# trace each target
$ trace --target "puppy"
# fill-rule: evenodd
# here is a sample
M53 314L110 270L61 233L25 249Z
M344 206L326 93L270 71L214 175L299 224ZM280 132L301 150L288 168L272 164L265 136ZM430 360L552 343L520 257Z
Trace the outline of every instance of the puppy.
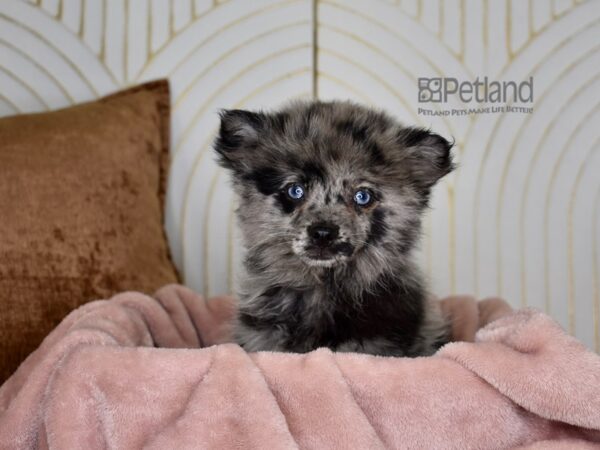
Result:
M407 356L430 355L448 339L448 327L436 303L430 300L421 274L413 261L412 252L419 238L423 211L427 208L431 189L439 179L453 170L451 143L428 130L404 126L385 113L347 102L296 102L276 112L222 111L220 130L214 145L220 165L231 171L234 189L239 201L238 215L246 250L235 334L236 341L248 351L268 350L306 352L324 346L336 351L349 351L383 355Z

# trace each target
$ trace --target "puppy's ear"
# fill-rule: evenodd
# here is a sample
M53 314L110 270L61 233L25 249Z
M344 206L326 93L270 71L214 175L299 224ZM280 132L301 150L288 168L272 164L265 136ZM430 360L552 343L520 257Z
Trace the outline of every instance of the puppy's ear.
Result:
M455 167L452 158L451 148L455 145L441 136L433 133L429 130L421 128L408 127L401 130L398 134L398 142L404 149L403 153L408 158L408 165L411 172L411 176L416 183L425 188L430 188L441 178L452 171Z
M231 110L221 110L220 115L221 123L219 133L214 145L215 150L219 155L219 163L224 167L236 171L240 171L248 165L246 159L255 148L258 142L259 134L264 128L266 121L266 115L262 113L236 109Z

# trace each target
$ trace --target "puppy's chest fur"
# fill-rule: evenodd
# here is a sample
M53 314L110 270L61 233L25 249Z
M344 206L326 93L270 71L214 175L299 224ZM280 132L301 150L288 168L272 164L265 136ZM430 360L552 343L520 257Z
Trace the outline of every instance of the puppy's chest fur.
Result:
M242 297L235 333L236 340L248 351L272 350L306 352L321 347L328 347L335 351L350 351L382 355L411 356L431 354L446 341L446 326L440 314L430 309L419 282L413 281L404 284L398 276L382 275L367 289L354 293L345 287L343 281L326 275L323 283L307 289L297 289L275 286Z

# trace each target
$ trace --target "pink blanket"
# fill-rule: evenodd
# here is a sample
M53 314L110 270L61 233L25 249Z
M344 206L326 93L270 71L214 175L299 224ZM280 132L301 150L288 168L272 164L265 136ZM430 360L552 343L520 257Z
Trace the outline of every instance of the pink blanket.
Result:
M479 326L491 322L477 333L474 341L448 344L432 357L414 359L377 357L355 354L337 354L323 348L305 355L263 352L250 355L234 344L212 345L227 341L229 334L228 322L233 312L232 300L224 297L205 302L200 296L181 286L166 286L153 298L137 293L123 293L110 300L90 303L71 313L0 389L0 448L116 449L155 448L242 448L281 449L292 448L347 449L388 448L595 448L600 442L600 357L563 332L547 315L529 310L513 312L500 300L478 302L468 298L445 299L443 307L453 317L455 337L471 340Z

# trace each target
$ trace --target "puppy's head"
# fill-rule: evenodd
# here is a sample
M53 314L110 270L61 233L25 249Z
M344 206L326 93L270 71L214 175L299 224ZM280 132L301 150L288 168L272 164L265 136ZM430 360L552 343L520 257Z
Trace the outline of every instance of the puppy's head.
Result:
M221 112L221 127L215 146L221 165L232 171L234 186L240 201L238 215L248 247L268 244L271 252L283 264L282 258L301 261L310 267L331 267L365 255L382 259L406 254L413 246L419 234L421 213L427 205L431 188L442 177L452 170L451 143L425 129L405 127L384 113L346 102L308 102L294 104L272 113L229 110Z

